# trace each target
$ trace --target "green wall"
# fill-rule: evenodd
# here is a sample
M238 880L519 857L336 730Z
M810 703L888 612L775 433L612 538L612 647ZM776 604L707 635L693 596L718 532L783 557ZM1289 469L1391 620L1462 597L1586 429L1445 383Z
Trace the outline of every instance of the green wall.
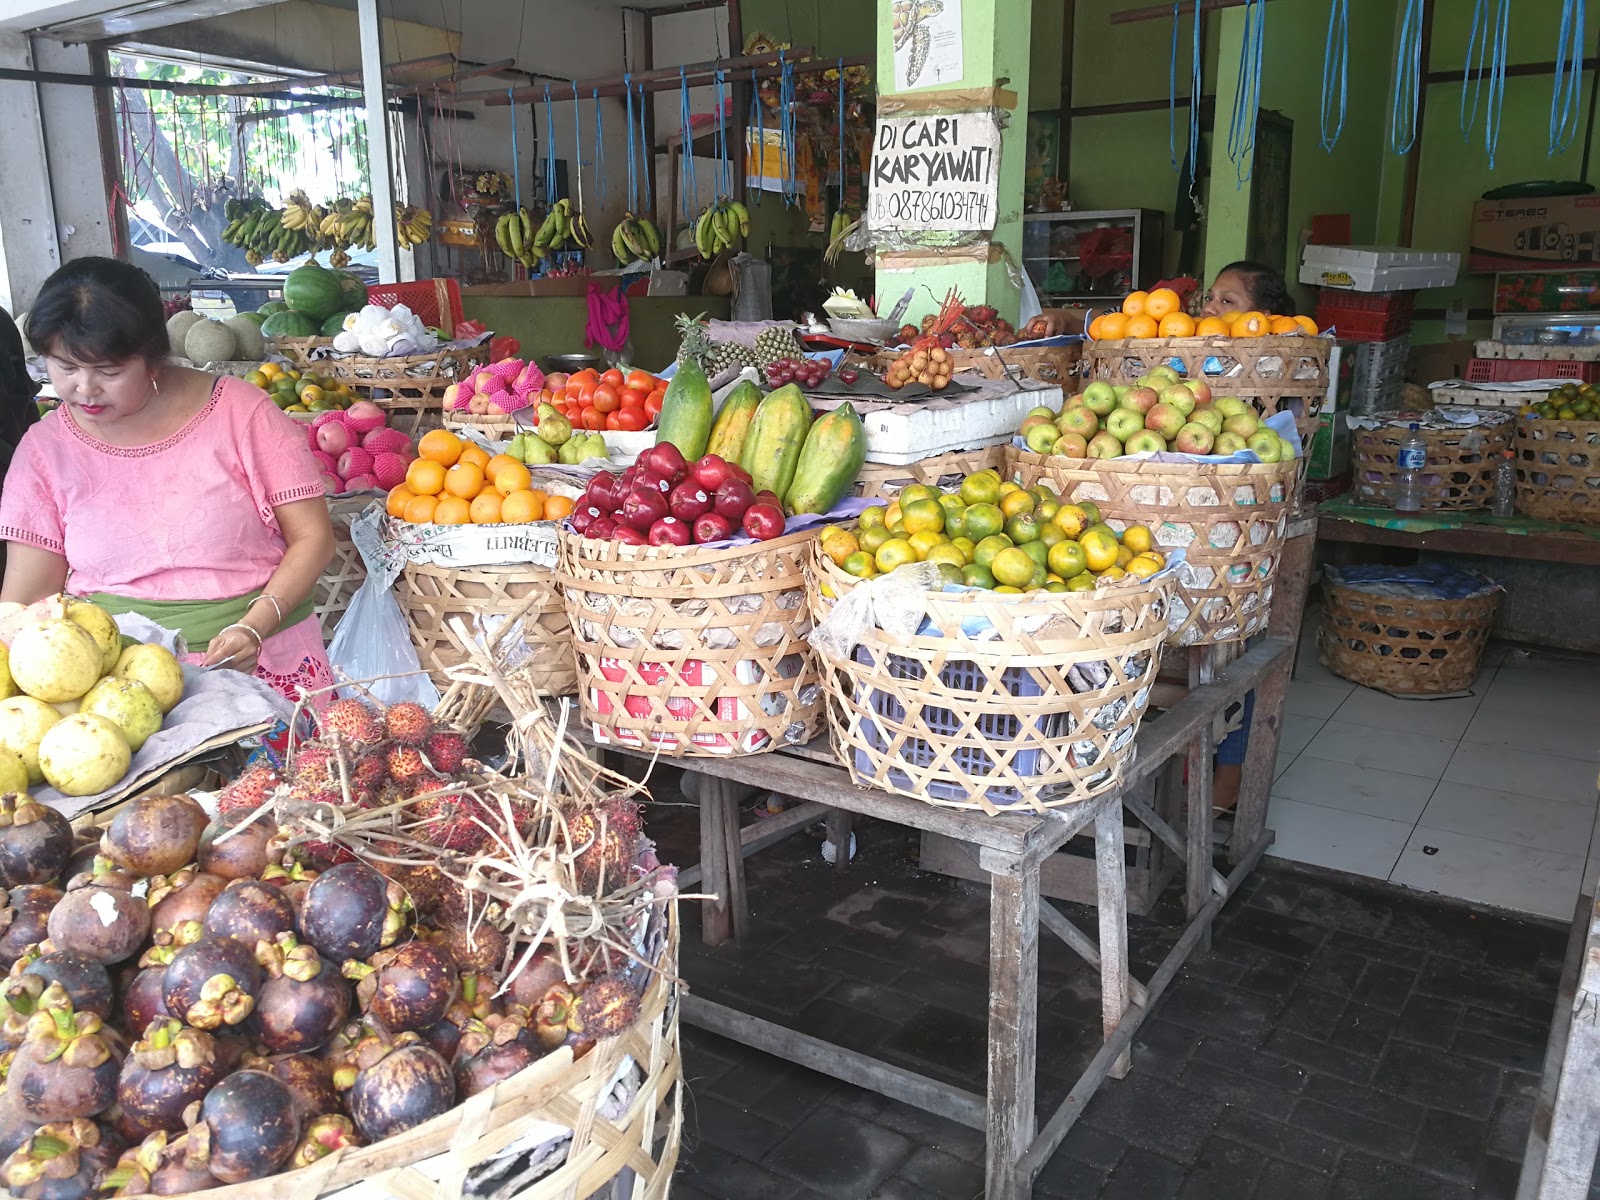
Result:
M515 337L521 341L520 357L542 361L546 356L562 353L582 353L592 349L586 344L587 302L584 297L499 297L463 296L464 316L481 322L499 335ZM673 319L681 313L705 313L713 319L727 319L730 301L725 297L693 296L684 298L650 297L629 299L631 339L634 363L647 370L662 370L675 359L679 341Z

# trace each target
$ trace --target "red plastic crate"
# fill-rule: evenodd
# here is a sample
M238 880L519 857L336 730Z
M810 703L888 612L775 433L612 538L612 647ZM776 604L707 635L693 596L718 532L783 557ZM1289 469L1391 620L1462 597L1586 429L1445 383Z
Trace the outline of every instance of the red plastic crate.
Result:
M427 326L441 328L452 334L456 324L463 319L460 289L456 279L434 278L409 282L369 285L367 291L369 303L389 308L403 303Z
M1320 292L1316 315L1317 325L1324 330L1334 328L1340 337L1363 341L1387 341L1408 332L1411 326L1415 292L1411 291L1380 293L1365 293L1323 288Z
M1600 362L1583 362L1535 359L1491 359L1473 358L1469 362L1464 378L1468 382L1487 382L1504 383L1543 379L1573 380L1588 383L1600 382Z
M1410 315L1413 311L1415 292L1410 290L1378 293L1359 292L1342 289L1321 288L1319 292L1319 311L1325 308L1356 312L1376 313L1386 316Z

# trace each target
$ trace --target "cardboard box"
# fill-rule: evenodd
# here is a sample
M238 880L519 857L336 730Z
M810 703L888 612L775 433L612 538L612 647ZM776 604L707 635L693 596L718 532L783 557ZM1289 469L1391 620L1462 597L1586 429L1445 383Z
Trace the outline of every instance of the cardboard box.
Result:
M1490 273L1549 265L1577 265L1600 264L1600 194L1581 196L1536 198L1513 201L1478 201L1473 207L1468 269L1472 273Z

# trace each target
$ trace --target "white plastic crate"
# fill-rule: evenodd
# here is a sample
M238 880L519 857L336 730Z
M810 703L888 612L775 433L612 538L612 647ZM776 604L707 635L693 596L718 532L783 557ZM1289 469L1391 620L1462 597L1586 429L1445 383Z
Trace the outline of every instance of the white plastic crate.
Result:
M817 412L833 409L850 398L861 418L867 439L866 461L890 465L905 465L951 451L980 448L1010 440L1028 410L1041 405L1059 409L1064 399L1061 387L1032 381L986 380L972 373L961 373L956 379L978 389L908 402L889 401L869 396L852 398L818 393L809 393L807 398Z
M1458 380L1447 380L1430 385L1430 394L1435 406L1460 406L1486 408L1520 409L1524 405L1544 399L1551 385L1549 380L1531 389L1523 384L1496 384L1468 383Z
M1460 255L1455 253L1414 251L1402 247L1306 246L1298 278L1301 283L1323 287L1363 292L1384 292L1448 287L1455 283L1460 270Z

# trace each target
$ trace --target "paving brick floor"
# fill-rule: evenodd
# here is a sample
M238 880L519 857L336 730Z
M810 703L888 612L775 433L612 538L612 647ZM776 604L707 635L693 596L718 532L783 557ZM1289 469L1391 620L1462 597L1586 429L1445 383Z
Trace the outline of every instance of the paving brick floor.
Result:
M1139 1034L1130 1077L1105 1084L1036 1183L1044 1198L1430 1200L1513 1196L1566 941L1559 924L1501 916L1269 859L1222 914L1211 953L1187 965ZM988 900L984 888L917 870L914 834L872 823L858 828L861 855L840 877L817 858L818 836L805 832L748 860L753 932L746 947L705 949L690 905L681 968L695 992L979 1092L983 1091ZM983 1138L976 1132L698 1031L685 1029L686 1127L675 1200L971 1200L982 1195ZM1048 934L1041 935L1040 1114L1050 1113L1098 1046L1098 977ZM1153 919L1134 919L1129 935L1139 977L1146 978L1179 931L1181 894L1174 884ZM692 862L694 810L664 806L651 824L668 857ZM1083 929L1094 929L1092 909L1061 906Z

